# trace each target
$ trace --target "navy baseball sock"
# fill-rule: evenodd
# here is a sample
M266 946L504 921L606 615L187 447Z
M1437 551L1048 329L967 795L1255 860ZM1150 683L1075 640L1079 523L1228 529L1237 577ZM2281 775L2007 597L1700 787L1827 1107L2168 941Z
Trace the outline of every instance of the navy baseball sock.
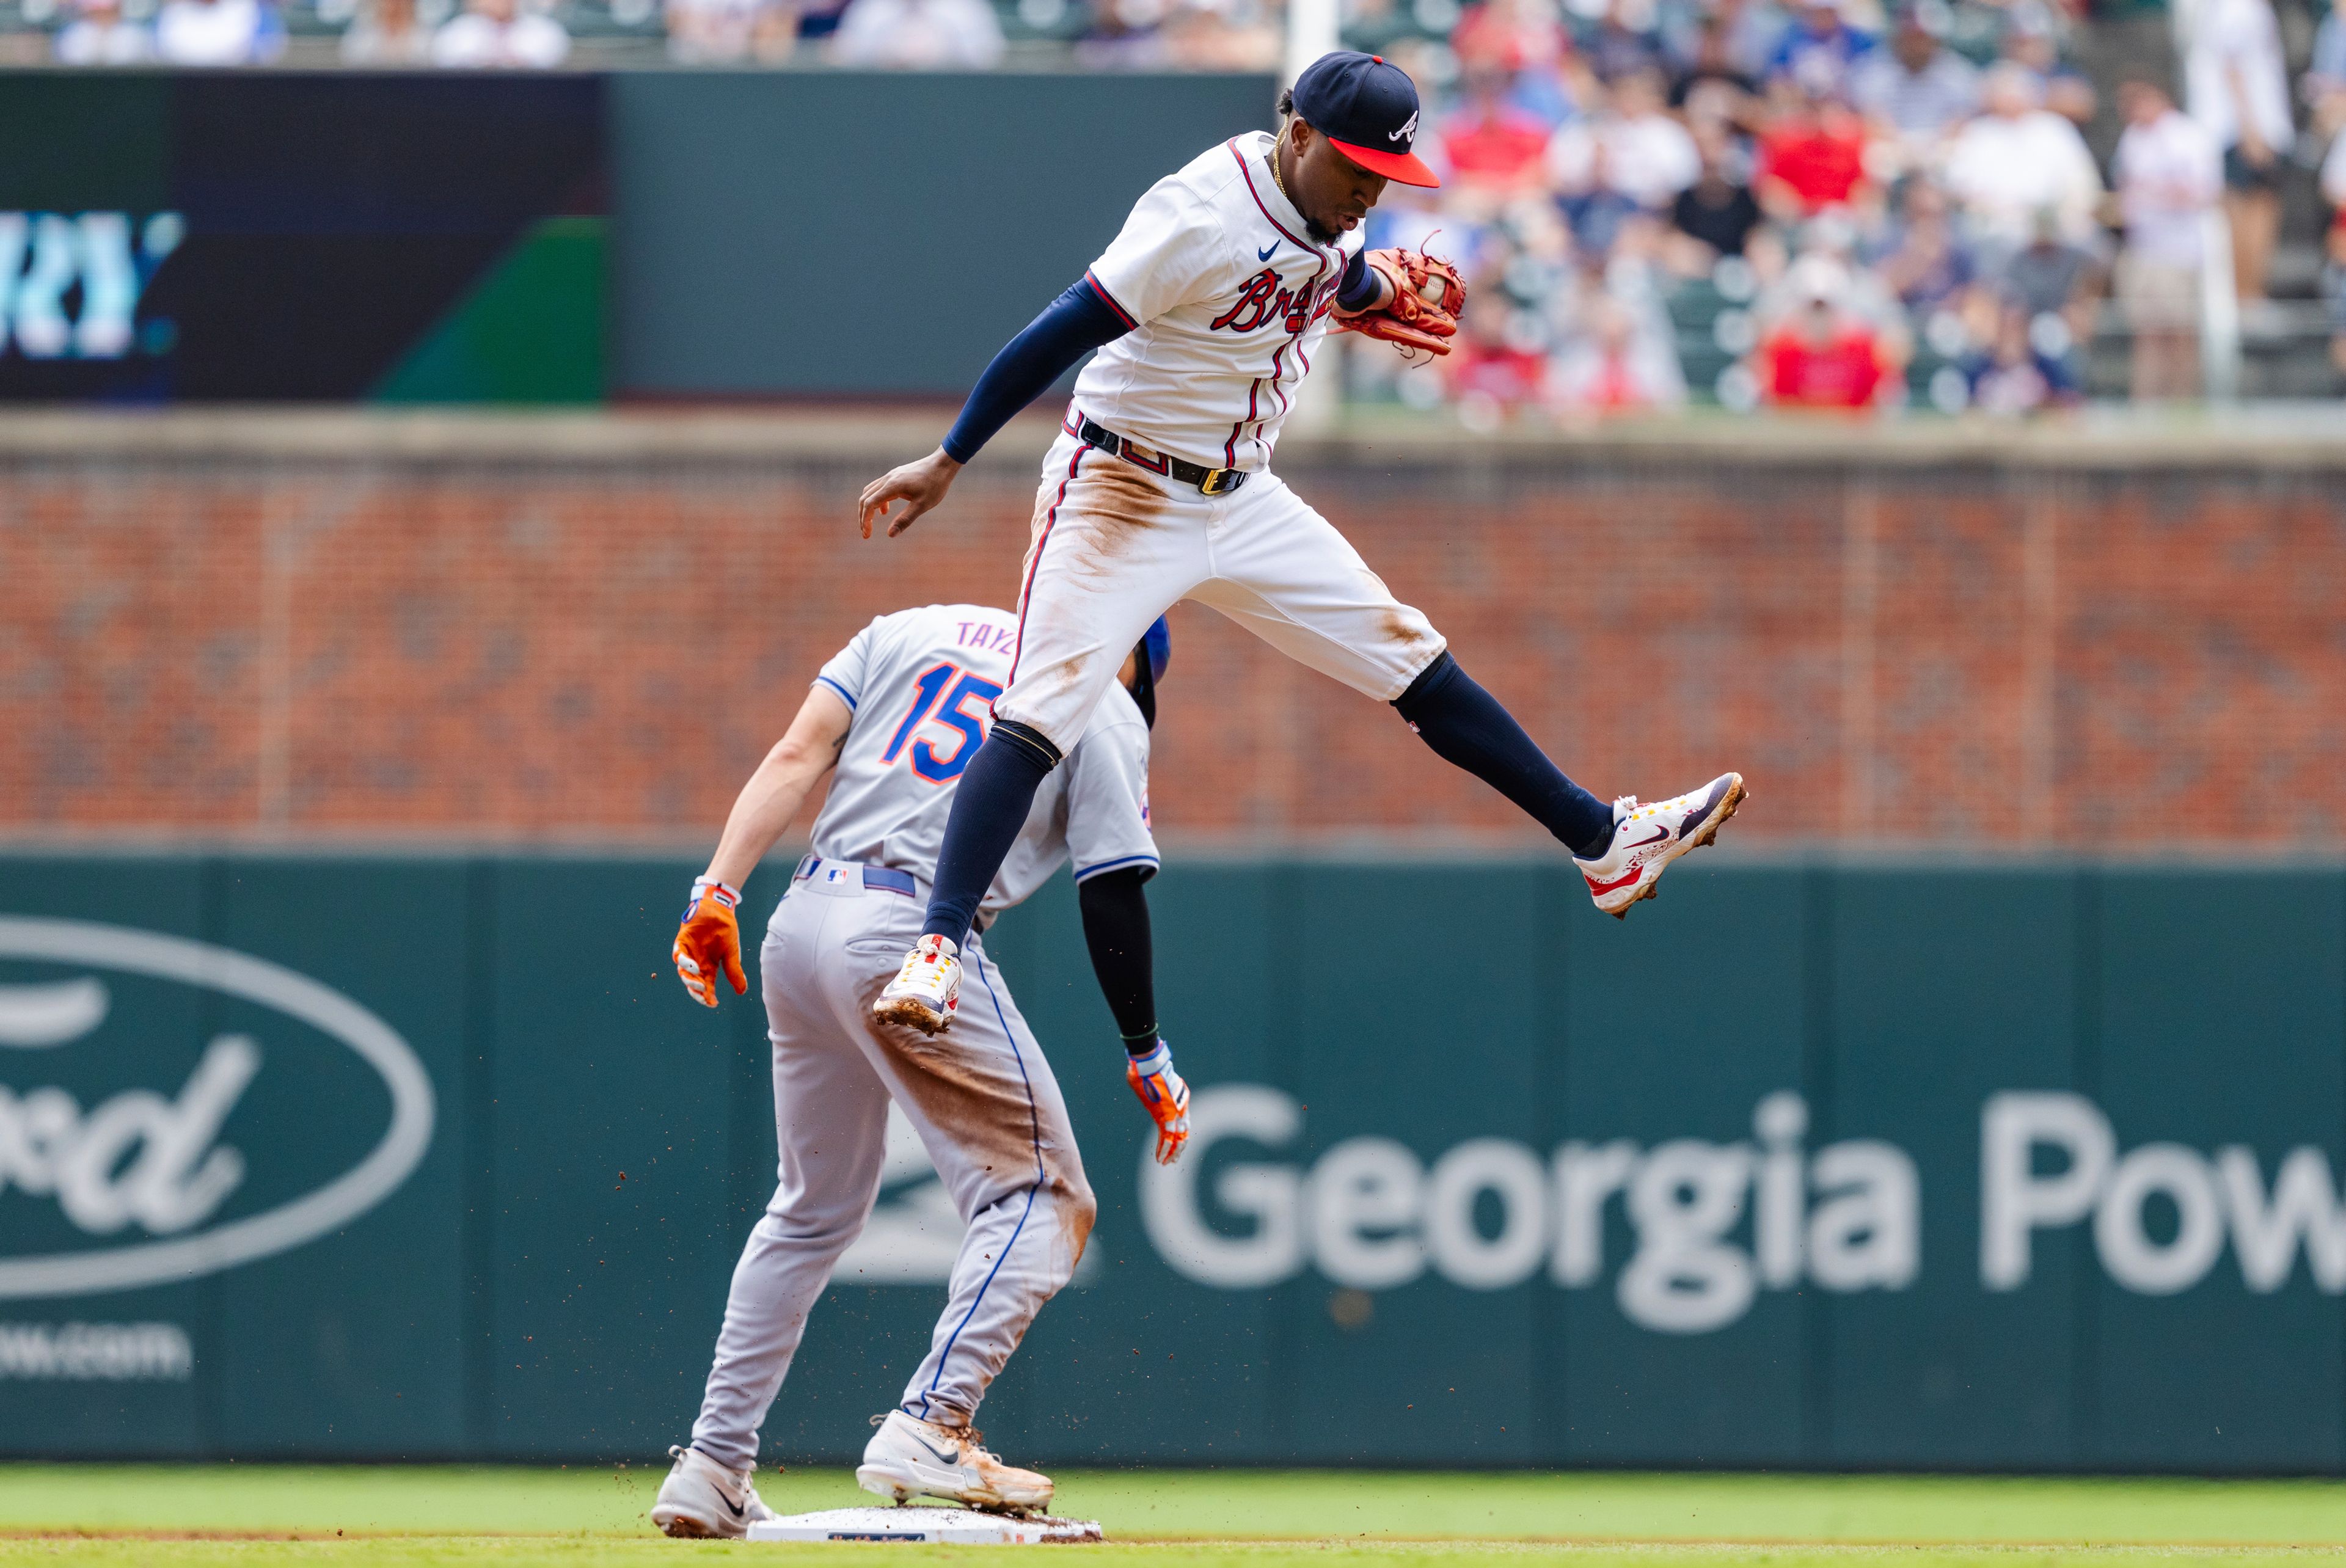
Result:
M963 946L984 898L1023 828L1040 784L1062 757L1056 747L1038 732L1013 721L998 720L963 775L956 789L928 905L923 934L940 934Z
M1464 673L1445 650L1392 705L1441 758L1479 777L1530 815L1577 856L1591 859L1606 850L1613 835L1614 810L1558 770L1501 704Z

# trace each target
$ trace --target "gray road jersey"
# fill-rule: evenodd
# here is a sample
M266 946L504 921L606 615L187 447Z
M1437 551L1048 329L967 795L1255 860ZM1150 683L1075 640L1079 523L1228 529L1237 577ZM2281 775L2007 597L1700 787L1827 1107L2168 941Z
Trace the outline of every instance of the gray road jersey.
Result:
M990 606L954 604L905 610L874 619L824 667L817 680L848 703L855 717L811 835L814 852L825 858L898 868L929 883L941 849L954 785L983 738L994 699L1006 683L1017 634L1015 616ZM981 908L990 913L1022 902L1070 860L1078 880L1121 867L1158 864L1149 824L1147 781L1149 732L1129 694L1115 684L1064 762L1046 778L1023 830Z

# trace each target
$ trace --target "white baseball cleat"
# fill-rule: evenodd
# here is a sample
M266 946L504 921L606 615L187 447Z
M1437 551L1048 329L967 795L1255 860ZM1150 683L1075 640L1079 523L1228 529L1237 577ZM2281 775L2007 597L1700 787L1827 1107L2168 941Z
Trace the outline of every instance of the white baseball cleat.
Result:
M649 1515L654 1524L669 1536L682 1538L744 1538L750 1523L777 1517L758 1495L753 1484L754 1466L740 1471L728 1470L705 1453L688 1447L673 1447L668 1451L676 1461L662 1485Z
M978 1444L979 1434L969 1427L951 1428L917 1419L899 1409L875 1420L878 1427L856 1471L857 1483L865 1491L903 1502L916 1494L950 1499L981 1509L1021 1513L1045 1510L1051 1501L1056 1485L1048 1477L1005 1465Z
M908 1025L932 1036L950 1027L956 1006L962 969L954 942L936 934L923 934L906 957L896 979L886 985L873 1007L874 1016L882 1022Z
M1598 910L1624 919L1631 904L1655 895L1658 877L1674 861L1693 849L1711 844L1719 827L1733 814L1748 795L1740 774L1729 771L1692 792L1642 807L1633 795L1616 800L1613 837L1605 853L1594 859L1575 859Z

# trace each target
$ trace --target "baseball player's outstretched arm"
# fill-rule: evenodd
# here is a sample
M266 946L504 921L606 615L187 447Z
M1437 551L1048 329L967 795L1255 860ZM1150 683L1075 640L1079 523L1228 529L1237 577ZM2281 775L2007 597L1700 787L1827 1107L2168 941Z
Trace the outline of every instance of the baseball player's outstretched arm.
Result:
M827 685L814 685L791 723L738 795L706 876L738 887L780 838L817 781L835 765L853 719L850 708Z
M942 502L958 471L999 429L1089 352L1132 329L1086 278L1071 286L994 358L973 391L952 430L935 453L895 469L866 487L859 502L862 535L870 537L873 522L901 501L906 509L889 523L888 535L894 537Z
M795 817L814 783L834 765L852 725L852 712L827 685L815 685L786 732L740 792L708 871L694 881L691 897L672 947L672 960L687 990L706 1007L718 1006L717 978L721 973L739 995L747 993L736 914L742 883Z

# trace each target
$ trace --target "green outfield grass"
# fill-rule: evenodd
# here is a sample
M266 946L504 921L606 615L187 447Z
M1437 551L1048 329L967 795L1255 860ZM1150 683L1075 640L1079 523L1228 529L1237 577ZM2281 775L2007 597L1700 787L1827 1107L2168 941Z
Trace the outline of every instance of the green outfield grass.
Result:
M1898 1563L1918 1568L2019 1568L2025 1563L2276 1563L2313 1553L2346 1556L2346 1484L2330 1482L1708 1475L1203 1471L1063 1471L1058 1512L1101 1520L1113 1543L1084 1550L1086 1560L1145 1560L1155 1568L1449 1568L1533 1555L1600 1568L1795 1568ZM813 1553L882 1567L991 1555L994 1548L719 1545L666 1542L644 1520L664 1467L586 1468L0 1465L0 1563L209 1564L331 1562L365 1567L673 1563L678 1553ZM818 1470L760 1480L766 1499L784 1512L862 1502L845 1471Z

